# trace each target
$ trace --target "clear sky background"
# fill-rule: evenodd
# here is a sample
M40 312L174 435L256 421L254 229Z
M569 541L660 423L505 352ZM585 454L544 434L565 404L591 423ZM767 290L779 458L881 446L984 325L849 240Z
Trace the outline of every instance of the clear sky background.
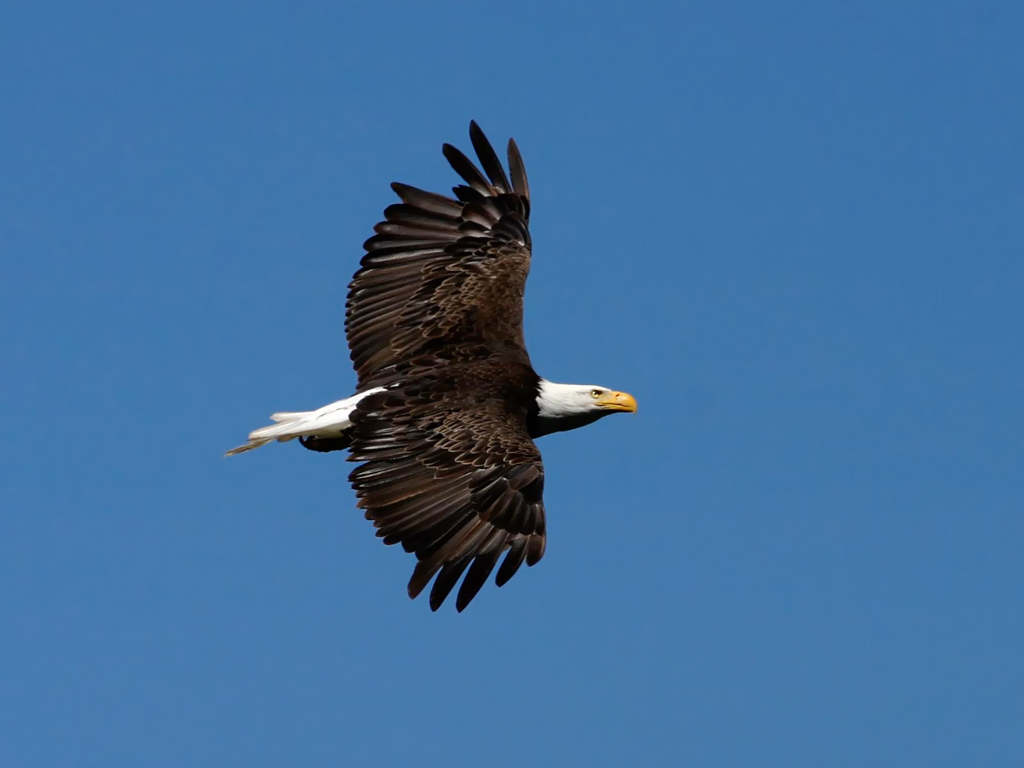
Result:
M1018 3L190 3L13 3L0 29L0 365L4 434L0 449L0 761L5 768L197 766L683 765L692 766L1024 766L1024 406L1024 94L1024 6ZM543 440L550 533L546 559L499 590L489 584L462 616L404 595L413 558L379 543L355 506L343 457L276 445L230 460L221 455L275 410L314 408L353 390L342 326L345 288L396 179L443 192L456 180L439 152L445 140L465 147L471 117L499 144L515 136L531 173L535 254L526 307L529 350L542 376L619 387L637 395L640 413Z

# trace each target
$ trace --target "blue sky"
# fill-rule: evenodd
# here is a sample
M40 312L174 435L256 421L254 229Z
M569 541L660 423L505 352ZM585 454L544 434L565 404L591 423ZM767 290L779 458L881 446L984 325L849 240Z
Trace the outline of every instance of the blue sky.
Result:
M4 16L0 140L0 371L6 439L0 445L0 764L7 766L441 765L944 766L1024 764L1022 334L1024 159L1024 8L1013 3L328 4L177 3L14 4ZM395 179L442 191L455 181L439 151L445 140L465 147L471 117L498 143L516 137L531 175L535 260L527 295L527 335L535 367L552 380L599 382L636 393L641 412L543 440L550 536L545 560L498 591L490 584L462 616L404 596L412 558L380 544L355 507L343 458L280 445L230 460L220 455L275 410L310 408L349 394L354 384L341 331L345 288Z

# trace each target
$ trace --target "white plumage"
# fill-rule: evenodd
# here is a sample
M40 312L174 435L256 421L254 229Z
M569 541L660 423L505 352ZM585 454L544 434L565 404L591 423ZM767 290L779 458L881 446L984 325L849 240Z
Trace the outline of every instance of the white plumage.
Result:
M354 395L350 397L324 406L314 411L280 412L272 414L270 418L276 423L251 431L248 437L248 443L227 451L225 455L234 455L260 447L272 441L284 442L300 437L323 437L343 434L351 425L350 416L361 399L384 388L377 387Z

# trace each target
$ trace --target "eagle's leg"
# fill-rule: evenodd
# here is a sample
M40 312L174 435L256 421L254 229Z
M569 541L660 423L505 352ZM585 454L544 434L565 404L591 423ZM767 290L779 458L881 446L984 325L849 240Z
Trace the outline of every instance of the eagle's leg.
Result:
M351 443L351 439L346 435L341 436L321 437L312 436L308 437L300 437L299 441L306 449L319 452L328 452L342 450L348 448Z

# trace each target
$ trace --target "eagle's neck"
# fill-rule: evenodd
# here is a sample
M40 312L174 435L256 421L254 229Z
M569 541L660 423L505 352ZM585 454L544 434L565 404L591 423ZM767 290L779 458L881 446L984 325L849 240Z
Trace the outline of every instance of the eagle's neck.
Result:
M538 393L536 399L536 412L530 420L530 436L534 438L557 432L571 430L588 425L599 419L604 414L588 407L589 403L581 398L580 393L587 389L585 385L565 384L553 382L541 379L538 384Z

